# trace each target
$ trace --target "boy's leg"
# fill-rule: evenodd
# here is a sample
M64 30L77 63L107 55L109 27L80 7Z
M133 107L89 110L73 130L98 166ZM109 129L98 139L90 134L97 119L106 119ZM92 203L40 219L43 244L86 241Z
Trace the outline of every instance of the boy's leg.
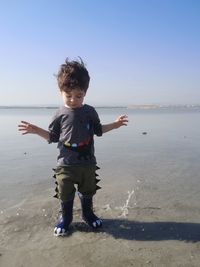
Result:
M82 211L82 218L87 224L93 228L98 228L102 226L102 220L95 215L93 211L93 197L85 196L79 193L79 197L81 201Z
M93 197L96 193L96 191L100 188L97 184L99 180L95 178L97 176L95 172L97 168L96 166L88 166L84 168L82 175L81 183L79 184L78 185L78 194L81 202L82 212L82 218L87 224L93 228L98 228L102 226L102 220L95 215L93 211Z
M54 235L57 236L63 236L67 234L69 226L71 223L73 219L73 199L66 202L62 202L61 200L61 213L59 218L54 229Z
M68 228L71 223L73 219L73 204L75 192L75 189L73 179L73 174L70 168L58 168L55 172L56 177L57 189L58 198L61 200L61 213L54 230L54 234L57 236L62 236L67 234Z

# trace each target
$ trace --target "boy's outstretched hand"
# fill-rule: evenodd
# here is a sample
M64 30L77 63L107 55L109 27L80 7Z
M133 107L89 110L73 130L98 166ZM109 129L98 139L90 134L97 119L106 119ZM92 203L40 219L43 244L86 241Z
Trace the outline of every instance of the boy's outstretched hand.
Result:
M128 120L128 116L126 115L122 115L120 116L112 123L104 125L102 125L102 132L105 133L110 131L114 129L116 129L122 126L127 126Z
M25 121L21 121L21 122L18 126L18 130L22 132L23 135L28 134L37 134L38 128L37 126Z
M44 129L41 128L35 125L25 121L21 121L21 122L18 126L18 130L22 132L22 135L29 134L36 134L45 139L48 141L49 141L49 132Z
M122 115L118 117L114 123L115 123L115 128L118 128L122 126L127 126L128 120L128 116L126 115Z

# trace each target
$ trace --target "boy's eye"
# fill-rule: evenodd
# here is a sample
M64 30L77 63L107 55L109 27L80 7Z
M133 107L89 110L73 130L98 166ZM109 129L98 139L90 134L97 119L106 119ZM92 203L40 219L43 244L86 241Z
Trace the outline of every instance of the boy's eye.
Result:
M82 95L77 95L79 96L75 96L75 98L80 99L82 98ZM66 95L66 98L71 99L73 97L70 95Z

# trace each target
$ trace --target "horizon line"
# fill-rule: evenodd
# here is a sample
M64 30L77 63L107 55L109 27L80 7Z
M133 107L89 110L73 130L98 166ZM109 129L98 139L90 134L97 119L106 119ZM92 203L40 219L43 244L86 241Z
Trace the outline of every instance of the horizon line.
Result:
M94 105L95 108L124 108L137 109L137 108L141 109L167 108L171 107L182 108L180 107L191 108L200 107L200 104L130 104L126 105ZM32 109L30 108L39 109L43 108L46 109L55 109L60 107L62 105L58 105L52 104L46 105L40 104L42 105L0 105L0 109L10 109L14 108L25 109Z

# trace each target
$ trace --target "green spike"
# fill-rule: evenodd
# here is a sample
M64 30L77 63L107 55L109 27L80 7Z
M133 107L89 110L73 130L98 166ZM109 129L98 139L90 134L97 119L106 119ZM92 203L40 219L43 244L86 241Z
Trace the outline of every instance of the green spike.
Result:
M102 188L100 186L96 186L96 190L98 190Z
M101 180L96 178L96 180L95 178L96 184Z

